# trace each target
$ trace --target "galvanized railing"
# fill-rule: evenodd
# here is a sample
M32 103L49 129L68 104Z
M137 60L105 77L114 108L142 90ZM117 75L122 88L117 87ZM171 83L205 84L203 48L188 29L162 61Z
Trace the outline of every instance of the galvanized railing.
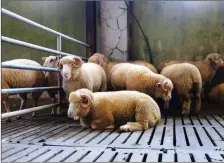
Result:
M62 89L62 86L60 76L60 72L58 69L54 68L41 67L33 66L25 66L13 65L2 63L1 66L3 68L22 69L29 70L44 71L57 72L58 74L58 86L52 87L47 87L25 88L3 89L2 89L1 93L2 95L7 94L14 94L25 93L40 92L50 90L58 90L58 103L36 107L31 108L2 114L2 118L9 118L11 117L29 113L40 110L47 109L54 107L60 106L61 102L60 93L60 89ZM12 12L5 9L1 8L1 12L6 15L26 23L30 25L48 32L57 35L57 50L52 49L41 46L26 42L7 37L3 36L1 36L1 41L29 48L51 53L56 54L59 58L60 59L62 55L72 55L76 56L76 55L68 53L62 52L61 43L61 39L64 38L74 42L80 45L89 48L91 46L83 42L68 36L49 28L30 20ZM84 60L86 60L86 58L78 56Z

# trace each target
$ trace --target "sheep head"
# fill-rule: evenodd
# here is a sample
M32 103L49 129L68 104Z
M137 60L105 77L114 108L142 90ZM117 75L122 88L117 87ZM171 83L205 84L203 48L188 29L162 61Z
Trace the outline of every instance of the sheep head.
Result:
M92 55L88 60L88 62L96 63L97 64L104 68L106 67L109 62L110 62L108 58L102 54L98 53L96 53Z
M219 68L224 66L224 62L221 55L217 53L211 53L210 55L209 53L205 59L205 61L209 63L215 70L219 69Z
M62 69L61 73L64 79L66 80L70 80L71 78L75 80L79 75L78 70L82 65L84 63L81 58L72 56L65 56L67 57L64 57L60 60L59 65L60 65L59 68Z
M59 68L59 60L57 56L50 56L48 57L42 57L42 59L44 62L43 67L58 68Z
M156 94L156 98L161 98L166 102L170 101L172 97L171 95L173 88L173 84L171 80L167 78L165 79L161 82L158 82L156 85L156 92L155 90Z
M84 117L86 117L90 111L91 106L92 102L91 102L93 98L92 93L92 92L87 89L80 89L74 92L71 92L69 96L69 108L67 113L68 115L68 117L73 118L77 116Z

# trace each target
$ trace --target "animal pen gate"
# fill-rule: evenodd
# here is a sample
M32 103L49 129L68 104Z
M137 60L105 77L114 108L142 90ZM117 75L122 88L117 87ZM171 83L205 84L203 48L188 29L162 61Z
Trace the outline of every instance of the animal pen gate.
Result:
M109 129L102 131L81 128L78 124L74 124L73 120L62 116L58 117L50 116L48 112L42 112L37 118L32 119L30 115L24 116L23 119L15 120L9 123L2 121L2 162L81 162L144 162L175 162L196 162L208 162L212 161L224 162L224 118L223 114L214 113L212 114L206 114L199 116L167 116L163 117L159 125L149 130L125 133L121 133L116 130ZM41 29L57 35L57 50L47 48L25 42L2 36L1 40L5 42L56 54L60 57L63 55L72 55L61 51L61 37L65 38L84 46L89 47L89 45L41 25L2 8L2 13ZM42 91L54 89L61 89L60 79L58 87L24 88L10 89L2 90L2 94L14 94L18 93ZM60 100L58 103L2 114L2 119L54 107L60 105ZM52 68L48 68L29 66L19 66L2 64L2 68L8 68L23 69L41 71L48 71L59 72L59 70ZM60 97L60 90L58 92Z

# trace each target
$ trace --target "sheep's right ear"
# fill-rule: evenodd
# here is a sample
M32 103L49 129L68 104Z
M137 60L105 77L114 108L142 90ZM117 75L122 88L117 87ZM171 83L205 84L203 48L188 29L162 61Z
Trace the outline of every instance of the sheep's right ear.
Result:
M42 60L45 61L47 57L42 57Z
M81 58L77 57L73 58L73 59L75 62L74 66L78 68L81 67L84 62L83 62Z
M84 107L88 107L90 105L91 101L91 99L89 95L86 94L82 94L80 95L81 99L81 106Z
M160 83L161 82L157 83L156 84L157 87L161 87L163 85Z

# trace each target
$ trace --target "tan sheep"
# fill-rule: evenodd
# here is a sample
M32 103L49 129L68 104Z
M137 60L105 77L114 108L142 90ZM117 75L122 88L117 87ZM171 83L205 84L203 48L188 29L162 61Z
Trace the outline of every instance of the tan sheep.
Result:
M48 86L58 86L58 73L56 72L51 72L47 71L45 74L45 85ZM60 69L59 68L59 61L58 57L54 56L51 56L47 57L42 57L42 61L43 59L44 61L43 67L47 67ZM56 90L51 90L47 91L47 92L50 97L51 97L52 101L52 103L56 103L57 101L56 94L58 94L58 91ZM60 90L60 96L61 102L65 97L65 92L62 90ZM60 114L60 107L58 107L57 110L56 114ZM52 108L51 115L55 114L54 108Z
M109 79L111 81L111 85L114 90L133 90L145 93L155 98L161 98L165 101L169 101L171 98L171 94L173 87L171 80L159 74L156 74L151 71L147 68L143 66L131 64L129 63L121 63L114 66L111 71L111 75Z
M209 94L209 99L213 100L211 101L219 102L223 102L224 100L224 83L222 83L218 85L214 87L213 87Z
M16 69L2 68L2 89L19 88L24 88L39 87L43 86L44 82L44 72L41 71L27 70ZM29 66L41 66L40 64L34 61L26 59L14 59L14 60L2 62L3 63L12 65ZM21 98L21 103L20 110L24 108L26 104L27 98L27 93L21 93L23 94L19 94L20 100ZM5 108L7 112L10 112L10 107L8 103L8 96L10 95L2 95L2 101L4 104ZM37 106L37 102L42 92L34 92L36 93L32 93L32 97L34 104L35 108ZM34 111L32 116L36 116L35 115Z
M84 63L81 58L73 56L66 56L61 59L60 60L60 68L62 68L61 75L62 73L63 79L63 88L66 93L67 97L69 96L70 92L75 91L82 88L86 88L94 92L99 91L105 91L107 90L106 79L106 75L102 67L94 63Z
M120 131L131 131L144 130L157 125L161 118L160 110L156 102L149 96L143 93L135 91L127 91L105 92L98 92L94 93L86 89L81 89L74 92L70 93L69 100L70 103L68 111L68 116L73 119L75 116L79 116L81 121L81 126L94 129L100 129L120 127Z
M199 112L201 108L201 99L202 81L201 76L199 71L196 66L193 65L188 63L178 63L180 64L176 64L170 65L166 67L162 70L161 74L165 76L171 80L173 83L175 91L176 90L180 97L182 106L182 114L185 115L189 113L191 104L191 100L190 95L189 93L193 92L196 97L196 113L200 113Z
M96 63L97 64L101 66L104 70L107 76L108 86L110 81L109 80L110 72L114 65L121 63L121 62L116 61L112 61L107 57L102 54L98 53L96 53L92 55L88 60L88 62ZM157 73L157 71L155 67L151 64L143 61L138 60L136 61L129 61L129 63L137 64L138 65L142 65L146 67L155 73Z
M210 84L212 80L216 73L216 72L219 68L224 66L224 62L221 55L217 53L210 53L212 54L208 54L204 60L194 62L184 61L170 61L172 60L165 61L161 63L160 64L158 68L160 70L161 70L165 67L173 64L180 63L190 63L194 65L199 69L202 79L203 85L208 84Z

